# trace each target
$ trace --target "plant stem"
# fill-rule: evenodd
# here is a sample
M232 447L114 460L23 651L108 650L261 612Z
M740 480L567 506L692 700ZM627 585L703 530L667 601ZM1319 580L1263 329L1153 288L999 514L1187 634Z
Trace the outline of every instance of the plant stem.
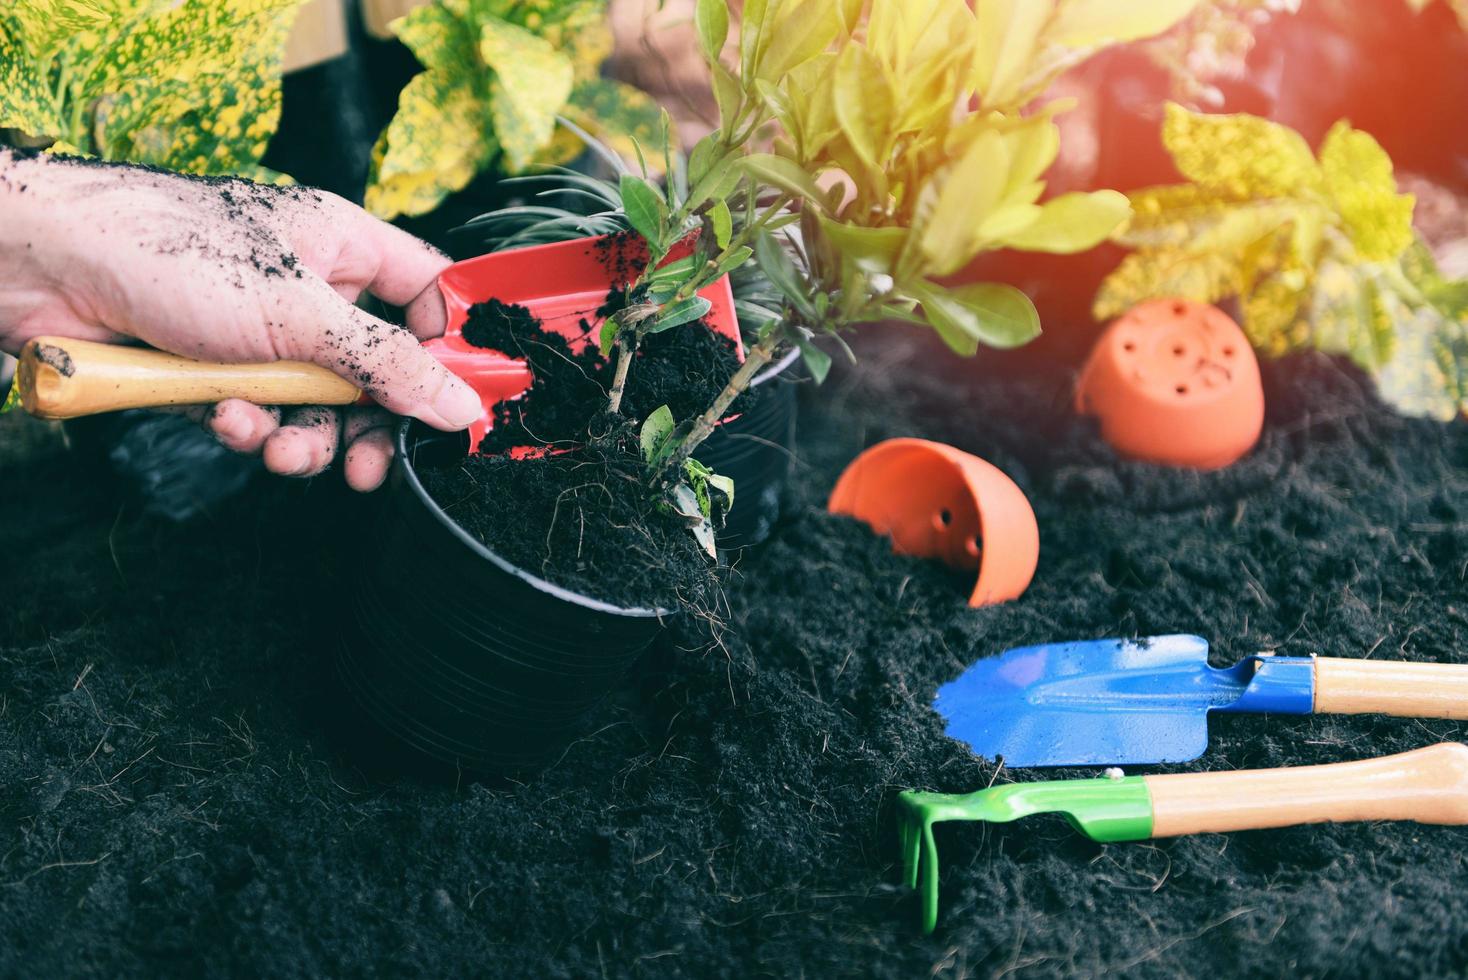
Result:
M632 359L632 347L627 338L628 327L624 324L619 331L616 341L617 356L614 368L614 376L608 399L608 411L614 414L620 413L622 400Z
M655 484L667 486L682 469L683 464L712 433L736 398L747 389L762 369L771 362L780 344L780 332L772 330L769 335L748 350L745 361L702 415L695 419L674 450L665 458L655 475Z

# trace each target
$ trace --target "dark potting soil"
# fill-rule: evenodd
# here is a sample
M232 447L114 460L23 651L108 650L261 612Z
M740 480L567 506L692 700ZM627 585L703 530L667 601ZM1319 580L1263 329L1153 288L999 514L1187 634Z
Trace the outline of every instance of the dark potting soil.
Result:
M605 408L614 369L593 344L576 349L558 332L546 330L527 308L493 299L472 307L462 333L468 343L526 359L535 379L524 396L498 405L493 426L476 455L440 468L424 468L420 475L426 489L456 522L512 563L559 585L624 607L712 609L717 588L712 566L682 520L658 505L642 478L636 423L625 423L619 434ZM630 370L622 404L625 419L640 420L664 404L680 419L696 416L711 402L739 365L734 342L698 324L647 336ZM614 289L596 314L598 321L623 307L626 293ZM539 458L513 459L503 454L515 447L549 448L556 452ZM748 411L759 397L754 390L737 399L730 412ZM582 319L583 336L593 331L590 320Z
M453 465L421 470L420 477L427 491L458 524L510 562L553 583L626 608L711 609L717 606L718 585L714 562L700 549L685 522L660 506L647 489L635 428L628 426L591 444L534 459L473 455Z
M495 454L518 446L561 446L586 442L593 422L601 423L614 372L613 363L601 356L594 341L575 350L562 334L544 328L527 308L493 299L472 307L462 333L468 343L526 359L534 378L531 388L520 398L498 404L493 427L481 446L482 453ZM708 406L737 369L739 361L734 342L698 323L646 336L630 368L622 402L622 415L638 421L665 404L679 420L696 416ZM614 289L595 313L595 323L618 310L626 301L624 292ZM731 415L750 410L756 403L760 391L756 388L746 391L730 408ZM593 318L581 319L581 337L593 332Z
M1153 976L1450 977L1468 969L1467 830L1400 823L1326 825L1102 847L1052 817L941 828L942 921L932 938L916 933L916 901L898 882L889 800L901 786L954 791L1043 774L1001 771L947 739L929 705L935 689L975 659L1024 642L1190 630L1211 637L1220 663L1257 651L1468 661L1468 425L1401 420L1378 405L1357 373L1315 355L1264 366L1270 412L1261 446L1232 469L1202 474L1120 462L1067 407L1067 372L1025 373L995 354L966 365L890 331L859 347L860 367L832 378L802 416L798 489L805 502L733 571L723 643L706 650L697 634L677 634L599 714L597 727L545 773L516 784L437 783L373 772L362 733L330 723L339 694L327 666L350 604L335 593L333 546L361 531L335 481L277 482L214 521L173 529L122 512L79 460L25 419L0 419L0 789L0 975L331 974L602 976ZM925 561L893 556L883 541L818 506L841 468L861 446L897 434L946 439L1005 468L1032 498L1044 548L1034 585L1015 603L971 611L952 575ZM1221 717L1211 721L1211 751L1190 770L1324 763L1390 753L1465 735L1459 723L1355 717Z

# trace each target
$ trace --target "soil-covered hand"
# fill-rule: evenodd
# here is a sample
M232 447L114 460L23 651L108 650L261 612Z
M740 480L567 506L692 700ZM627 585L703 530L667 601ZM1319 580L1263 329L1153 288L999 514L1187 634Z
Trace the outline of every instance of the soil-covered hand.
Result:
M463 428L481 413L477 395L423 349L418 341L443 333L444 312L435 277L450 261L430 247L333 195L303 188L277 188L239 180L190 178L138 168L45 158L18 158L0 149L0 350L16 353L31 336L50 334L104 342L139 342L189 358L242 363L289 359L319 363L357 384L383 408L447 430ZM268 468L283 475L312 476L324 470L345 446L345 478L354 489L371 490L381 483L392 454L388 413L375 408L278 410L232 399L211 408L204 422L227 447L262 455ZM406 310L406 329L376 318L352 304L364 290Z

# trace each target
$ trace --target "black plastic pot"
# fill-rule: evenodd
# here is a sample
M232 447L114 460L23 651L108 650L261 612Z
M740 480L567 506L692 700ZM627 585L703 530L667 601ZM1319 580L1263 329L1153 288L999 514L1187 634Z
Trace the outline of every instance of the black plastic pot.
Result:
M718 473L731 477L735 483L735 505L717 539L721 548L733 550L760 543L768 537L779 516L793 464L798 402L796 387L800 373L799 351L791 351L789 355L763 372L752 383L763 391L753 410L721 425L695 453L698 459Z
M352 595L357 636L341 649L338 662L343 682L358 702L381 726L425 754L475 771L500 772L534 768L552 760L580 731L586 716L660 633L665 612L651 609L624 609L563 589L515 566L463 531L425 492L415 469L464 452L461 439L438 436L406 423L397 430L397 456L368 538L371 544L354 567Z
M530 770L553 760L583 729L588 715L659 635L668 611L620 608L562 588L510 563L459 527L426 492L417 475L418 468L451 463L467 450L464 434L442 434L405 421L397 431L396 457L387 487L380 494L364 553L353 563L351 597L357 630L338 656L339 674L354 699L381 727L427 756L479 772ZM796 408L790 358L763 373L755 383L769 388L753 410L720 428L705 444L698 457L736 481L736 502L719 543L731 549L763 541L777 518L791 467Z

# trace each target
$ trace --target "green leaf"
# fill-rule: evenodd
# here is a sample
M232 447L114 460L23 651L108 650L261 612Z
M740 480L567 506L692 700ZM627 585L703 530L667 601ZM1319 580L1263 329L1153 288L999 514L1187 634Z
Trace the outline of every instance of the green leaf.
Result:
M753 254L753 249L747 246L741 246L729 253L716 267L715 277L729 273L745 264Z
M811 176L796 163L786 158L766 153L753 153L738 162L742 168L758 180L794 196L809 200L819 205L823 203L823 196L820 189Z
M655 251L661 251L668 214L662 195L647 180L632 174L622 174L620 181L620 189L624 210L631 226L648 241Z
M727 39L729 28L729 14L726 0L698 0L695 12L695 25L704 54L711 61L717 61Z
M705 478L708 486L722 493L726 499L725 504L725 511L732 510L735 499L735 481L730 477L715 473L709 473Z
M899 227L872 228L842 223L822 216L820 226L826 239L840 256L864 272L878 274L893 274L897 259L908 237L907 229Z
M4 403L0 407L0 416L17 409L21 406L21 401L20 388L16 378L12 378L9 387Z
M919 199L912 227L913 239L925 261L923 269L927 275L951 275L970 261L980 246L979 228L1004 194L1005 184L997 175L1009 175L1010 153L1001 134L993 130L985 130L974 139L962 156L942 172L935 182L925 187Z
M836 61L833 91L835 112L841 128L852 148L866 165L875 170L882 170L890 153L893 136L887 128L896 115L897 96L886 66L879 61L862 46L853 44L845 47Z
M797 338L796 343L801 353L803 360L813 379L817 385L822 384L828 375L832 364L832 359L830 355L816 346L811 339L802 336Z
M599 350L602 358L609 358L616 343L616 339L621 329L621 321L615 317L609 317L602 325L599 337Z
M514 173L529 167L552 139L558 115L567 104L573 90L575 69L569 55L557 50L546 40L521 27L495 17L488 17L480 23L479 53L485 64L495 72L490 87L490 104L496 139L504 151L507 166Z
M1148 37L1167 31L1190 13L1198 4L1199 0L1080 0L1069 0L1061 4L1049 31L1049 39L1054 43L1068 47L1089 48Z
M768 30L762 31L760 49L753 74L755 78L777 82L791 71L823 52L844 30L841 12L834 3L798 0L783 4L786 13Z
M690 153L688 160L688 177L691 187L700 183L718 158L719 142L722 134L716 130L697 141Z
M663 405L656 409L645 419L639 434L639 443L644 460L649 465L654 465L663 458L675 426L675 419L669 406Z
M711 65L713 87L722 127L730 127L736 123L743 100L743 88L738 78L721 64L716 62Z
M732 237L732 215L726 201L718 200L710 212L710 218L713 228L716 246L721 250L727 248Z
M697 263L694 256L690 255L674 261L664 263L656 267L650 275L648 281L652 284L659 284L671 281L683 282L696 269Z
M1040 325L1038 315L1030 298L1015 287L996 283L980 283L948 288L929 282L907 284L904 289L920 303L928 321L954 350L967 356L974 354L980 342L1000 349L1019 346L1039 335Z
M1055 198L1041 206L1037 218L1017 232L999 238L1004 246L1021 250L1061 254L1071 254L1090 249L1105 240L1123 224L1131 214L1131 206L1126 196L1116 191L1104 190L1091 193L1068 193Z
M760 268L771 282L791 304L808 317L814 318L815 312L803 283L788 253L773 235L763 233L756 237L754 254Z
M663 309L652 326L646 329L646 333L658 333L700 319L707 314L712 307L712 303L704 297L695 296L677 302Z

